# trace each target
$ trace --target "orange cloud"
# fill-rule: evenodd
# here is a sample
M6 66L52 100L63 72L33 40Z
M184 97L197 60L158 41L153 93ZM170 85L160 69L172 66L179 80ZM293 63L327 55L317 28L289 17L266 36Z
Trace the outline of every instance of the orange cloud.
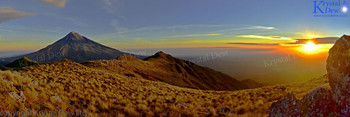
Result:
M32 16L36 16L36 14L34 13L30 13L22 11L14 10L13 8L9 7L0 7L0 23L15 19L25 17Z
M66 1L68 0L38 0L48 5L55 6L55 7L64 8L66 4Z

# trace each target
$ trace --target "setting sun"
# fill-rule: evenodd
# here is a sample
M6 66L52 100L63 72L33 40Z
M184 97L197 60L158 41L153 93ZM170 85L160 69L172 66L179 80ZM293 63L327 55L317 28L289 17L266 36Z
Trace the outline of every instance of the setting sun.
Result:
M314 52L318 50L319 46L317 45L312 41L308 41L303 47L303 51L307 52L308 53Z
M308 55L319 54L317 53L327 52L327 49L328 51L330 47L331 49L332 44L317 44L312 40L308 40L310 41L306 41L304 44L300 44L299 47L296 48L298 51Z

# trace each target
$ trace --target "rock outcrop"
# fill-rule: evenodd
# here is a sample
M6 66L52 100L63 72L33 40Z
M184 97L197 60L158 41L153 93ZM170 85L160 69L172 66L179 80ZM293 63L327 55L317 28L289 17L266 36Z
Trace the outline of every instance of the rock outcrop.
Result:
M350 54L350 36L343 35L339 40L336 41L336 42L329 52L329 56L327 60L327 69L329 81L333 94L335 100L337 104L337 114L340 116L350 116L350 89L349 91L350 85Z
M276 102L272 104L270 112L271 117L294 117L301 116L302 113L300 107L300 100L299 100L291 93L289 93L284 99Z
M270 116L273 117L305 117L318 117L323 116L327 117L330 116L334 116L335 112L335 102L333 98L331 90L325 87L320 87L314 90L313 90L309 93L302 98L304 99L299 100L291 93L290 93L282 100L273 103L270 109Z
M308 117L321 116L325 116L350 117L350 90L348 90L350 87L350 36L343 35L340 39L339 38L329 52L329 56L327 60L327 74L331 88L330 89L323 87L318 88L312 91L305 96L300 101L298 107L290 106L289 102L293 100L290 94L286 96L286 98L280 101L273 103L270 109L270 117L279 116L304 116ZM295 112L303 112L300 114Z
M319 116L329 117L334 111L335 103L333 99L331 90L325 87L320 87L314 90L313 90L305 96L303 98L301 101L301 106L300 108L303 113L304 116L311 117L321 117Z

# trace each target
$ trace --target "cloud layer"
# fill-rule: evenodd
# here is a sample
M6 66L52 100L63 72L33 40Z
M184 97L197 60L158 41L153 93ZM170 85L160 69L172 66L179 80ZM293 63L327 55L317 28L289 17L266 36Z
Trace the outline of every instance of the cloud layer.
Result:
M269 36L255 35L240 35L236 37L246 38L259 39L263 39L278 40L293 40L291 38L279 36Z
M0 23L1 23L15 19L25 17L32 16L36 16L36 14L34 13L30 13L22 11L14 10L13 8L9 7L0 7Z
M252 27L248 27L244 29L258 29L271 30L275 29L275 27L259 26L250 26Z
M184 37L196 37L209 36L218 36L222 34L191 34L189 35L182 35L168 36L171 38Z
M310 40L313 40L315 43L320 44L334 44L337 39L338 41L339 37L325 37L323 38L318 38L312 39ZM287 43L290 44L304 44L308 41L311 39L309 39L294 39L297 41L293 43Z
M55 7L64 8L66 4L66 1L68 0L38 0L48 5L55 6Z
M227 43L230 44L243 45L278 45L280 44L274 43Z

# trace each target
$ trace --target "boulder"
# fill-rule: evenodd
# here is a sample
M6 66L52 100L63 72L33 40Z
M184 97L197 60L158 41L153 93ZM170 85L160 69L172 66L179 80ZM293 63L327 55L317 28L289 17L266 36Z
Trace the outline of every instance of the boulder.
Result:
M311 92L304 96L302 100L301 101L301 108L303 112L303 115L309 117L317 117L324 116L326 117L333 116L335 109L335 102L333 99L332 93L331 90L325 87L320 87L316 89L311 91Z
M283 99L273 103L270 109L270 117L300 117L302 114L302 112L300 108L300 102L292 93L288 93L286 97Z
M339 38L331 49L330 48L329 55L327 61L327 67L326 65L329 82L330 85L333 93L334 99L337 105L337 115L340 116L350 116L350 89L349 91L350 85L350 36L343 35L340 39Z

